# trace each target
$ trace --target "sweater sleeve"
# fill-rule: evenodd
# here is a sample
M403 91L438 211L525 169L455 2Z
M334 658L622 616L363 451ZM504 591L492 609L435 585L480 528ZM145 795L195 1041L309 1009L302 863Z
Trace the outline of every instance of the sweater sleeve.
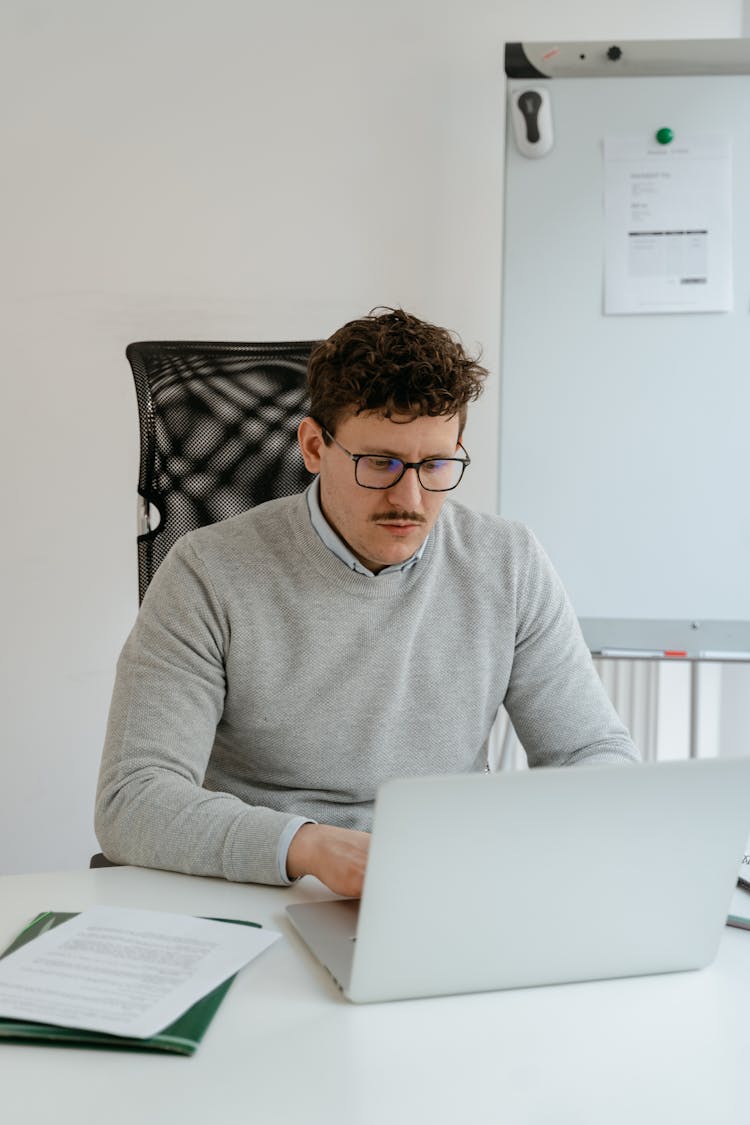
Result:
M531 766L554 766L637 761L639 756L627 730L619 718L598 676L571 604L560 580L543 550L531 532L524 529L527 537L527 560L519 569L521 576L517 598L517 623L514 660L505 706Z
M267 808L250 806L232 794L212 791L202 787L224 703L225 687L224 655L230 636L228 622L201 561L187 540L180 540L159 569L146 594L137 620L118 662L96 798L95 827L102 850L114 862L222 877L230 881L283 882L279 864L280 842L296 817Z

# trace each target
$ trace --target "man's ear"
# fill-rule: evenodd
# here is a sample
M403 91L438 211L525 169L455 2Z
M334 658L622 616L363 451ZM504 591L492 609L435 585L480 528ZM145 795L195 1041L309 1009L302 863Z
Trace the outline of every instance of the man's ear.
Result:
M298 440L305 466L309 472L316 474L320 472L321 450L324 444L321 428L313 418L308 416L301 421L298 428Z

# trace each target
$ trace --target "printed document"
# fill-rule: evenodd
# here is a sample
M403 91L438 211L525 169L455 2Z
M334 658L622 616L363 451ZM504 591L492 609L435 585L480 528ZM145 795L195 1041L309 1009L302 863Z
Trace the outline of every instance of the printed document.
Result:
M162 912L111 907L93 907L42 935L0 960L0 1015L4 1017L141 1038L151 1037L172 1023L182 1013L253 959L281 936L274 931Z
M731 146L729 136L703 135L677 137L669 144L609 136L605 141L605 314L670 313L729 311L732 307L732 233Z

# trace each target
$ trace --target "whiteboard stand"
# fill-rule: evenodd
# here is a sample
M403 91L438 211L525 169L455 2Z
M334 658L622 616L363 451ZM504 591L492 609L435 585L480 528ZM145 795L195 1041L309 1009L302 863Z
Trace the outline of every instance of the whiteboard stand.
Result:
M600 665L600 675L620 716L631 731L637 746L643 751L645 760L655 760L657 756L657 739L659 696L656 678L653 674L646 679L645 690L640 693L639 706L635 706L634 696L638 693L637 684L633 686L627 701L618 689L620 679L618 672L623 665L634 664L649 666L655 673L659 664L674 663L689 664L689 706L688 749L690 758L710 756L718 752L717 748L705 750L706 737L704 729L706 714L711 715L711 692L708 693L708 706L706 710L706 693L701 670L704 665L725 665L729 663L750 663L750 656L739 657L736 653L726 653L723 658L702 659L695 656L670 656L649 654L641 650L626 653L621 650L594 654ZM609 675L606 671L608 665L614 665L614 673ZM630 706L622 706L625 701ZM635 731L640 724L640 732ZM718 748L718 738L714 744Z

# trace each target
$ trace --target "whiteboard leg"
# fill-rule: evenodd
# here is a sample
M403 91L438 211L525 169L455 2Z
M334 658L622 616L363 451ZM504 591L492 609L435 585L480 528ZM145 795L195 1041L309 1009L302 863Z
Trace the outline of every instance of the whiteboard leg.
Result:
M648 681L648 707L647 734L648 760L657 760L658 754L658 735L660 692L660 663L656 661L650 661L647 669Z
M690 758L697 758L699 754L700 718L700 662L694 659L690 664L690 714L689 737L689 752Z

